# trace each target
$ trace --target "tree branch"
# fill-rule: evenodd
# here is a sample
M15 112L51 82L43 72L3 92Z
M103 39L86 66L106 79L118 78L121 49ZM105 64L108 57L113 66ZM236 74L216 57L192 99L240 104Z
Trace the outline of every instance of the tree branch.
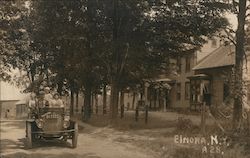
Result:
M250 5L248 5L246 8L246 10L250 10ZM250 3L250 0L249 0L249 4Z
M224 29L224 30L226 34L227 35L218 35L222 38L230 40L229 41L235 45L236 45L236 41L233 35L232 34L236 32L234 30L230 28L228 28Z
M246 14L245 18L250 17L250 13L249 13L247 14ZM250 9L249 8L249 10L250 10Z
M244 53L244 57L246 64L245 62L246 67L246 71L248 69L247 64L248 66L247 62L248 63L246 52L245 50Z
M124 59L122 63L121 64L120 73L119 71L120 76L119 74L120 77L124 69L128 55L129 49L129 45L127 42L126 48L127 46L126 51L124 57Z
M240 4L234 0L232 0L233 4L233 10L234 8L233 12L236 14L240 13L239 12L237 6Z

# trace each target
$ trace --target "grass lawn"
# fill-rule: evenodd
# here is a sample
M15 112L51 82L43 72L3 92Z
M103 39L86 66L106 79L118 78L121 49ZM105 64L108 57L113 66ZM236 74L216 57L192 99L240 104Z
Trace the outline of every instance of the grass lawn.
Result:
M160 158L164 157L183 158L250 158L247 147L248 149L250 142L241 143L236 141L231 144L223 149L223 154L211 153L209 151L206 153L202 153L202 147L199 145L191 145L187 144L183 145L177 144L174 143L174 135L180 135L192 137L197 136L201 136L200 123L200 119L199 113L166 112L149 112L148 122L146 125L144 118L144 114L142 111L139 116L139 119L136 123L135 118L135 112L130 111L126 111L123 119L119 118L111 123L109 115L97 115L93 114L91 119L87 123L98 128L102 128L105 130L100 130L100 133L106 133L106 137L112 137L116 142L132 143L137 146L142 147L157 153ZM209 137L211 135L218 135L218 137L223 135L220 130L211 118L208 117L206 123L207 121L206 130L206 137ZM208 150L212 150L209 146ZM113 133L117 132L117 134ZM111 129L113 130L106 130Z

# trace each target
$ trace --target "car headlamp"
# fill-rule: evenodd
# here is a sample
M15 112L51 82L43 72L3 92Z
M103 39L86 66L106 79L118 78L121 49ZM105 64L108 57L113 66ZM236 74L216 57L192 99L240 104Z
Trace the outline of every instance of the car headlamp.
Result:
M66 115L65 117L64 115L64 121L63 126L64 128L68 128L70 124L70 116Z
M66 115L64 118L64 121L69 121L70 120L70 116Z
M64 121L63 126L64 128L68 128L70 123L68 122L70 121Z

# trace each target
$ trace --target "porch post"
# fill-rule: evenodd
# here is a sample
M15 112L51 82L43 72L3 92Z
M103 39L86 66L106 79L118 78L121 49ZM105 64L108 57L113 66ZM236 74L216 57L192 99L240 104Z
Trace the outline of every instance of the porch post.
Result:
M206 135L205 134L206 128L206 104L204 101L201 106L202 106L201 109L201 128L202 134Z

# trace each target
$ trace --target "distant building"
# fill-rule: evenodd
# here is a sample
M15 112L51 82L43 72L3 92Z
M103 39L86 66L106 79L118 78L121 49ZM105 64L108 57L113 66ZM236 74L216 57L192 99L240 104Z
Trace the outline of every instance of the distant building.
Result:
M212 52L198 63L193 69L195 71L195 75L197 75L202 74L207 76L207 79L209 83L209 92L211 95L211 104L216 106L228 101L231 88L230 83L231 83L230 79L230 75L232 74L233 67L235 64L235 46L231 45L226 45L228 46L222 46L214 51ZM249 97L245 99L247 100L245 101L249 103L250 99L250 73L249 66L250 68L250 63L244 63L243 70L243 80L246 84L245 83L246 95ZM248 61L250 60L250 52L246 52L246 56ZM195 97L191 97L191 105L193 103L192 102L196 102ZM195 93L191 91L191 95L195 95ZM195 87L195 84L191 85L191 86Z
M172 57L170 60L170 65L174 71L172 74L164 73L164 72L155 79L151 80L150 84L147 91L148 92L147 97L148 102L150 110L165 110L171 108L175 108L173 109L180 108L190 108L190 98L191 98L190 94L191 90L190 83L190 77L196 74L193 68L208 56L212 52L217 49L221 46L221 41L217 38L212 38L198 51L193 53L185 54L181 54L180 56ZM128 92L125 96L125 104L133 109L136 107L138 100L143 99L140 94L136 93L132 94Z
M171 78L172 80L171 88L170 89L168 98L169 102L169 107L174 108L178 108L189 107L190 89L190 82L188 78L190 76L194 75L194 73L192 69L196 64L197 62L197 57L196 53L191 53L193 54L188 54L177 57L176 62L177 69L177 73L176 76Z
M164 110L170 108L188 108L195 109L199 108L202 102L203 93L210 93L210 104L219 105L223 103L227 98L229 94L230 88L228 80L235 62L235 47L231 45L224 46L226 44L217 37L212 37L208 41L199 51L189 54L183 54L170 60L172 68L177 71L175 73L170 75L164 72L156 79L152 80L147 90L147 98L150 110ZM247 63L244 64L244 82L246 83L247 97L243 100L247 100L249 105L250 95L250 45L246 46ZM130 94L132 93L127 93L125 97L125 106L127 105L133 109L136 107L137 102L141 99L145 99L138 93ZM249 21L247 31L247 43L250 43L250 23ZM209 89L205 89L207 85Z
M194 53L181 55L182 56L177 57L177 59L173 59L173 63L176 67L177 72L175 76L170 77L171 78L171 82L169 82L171 87L169 91L169 93L167 97L168 99L169 108L187 108L191 107L190 103L191 94L190 94L192 86L191 87L190 79L188 79L196 73L193 68L195 67L203 60L213 51L221 47L221 43L219 39L217 38L212 38L198 51ZM168 77L170 76L166 76L166 78Z
M22 113L27 113L27 110L26 105L22 104L15 104L17 103L21 100L25 100L26 95L25 95L20 92L21 90L14 86L8 83L1 81L0 82L0 118L15 118L24 114Z

